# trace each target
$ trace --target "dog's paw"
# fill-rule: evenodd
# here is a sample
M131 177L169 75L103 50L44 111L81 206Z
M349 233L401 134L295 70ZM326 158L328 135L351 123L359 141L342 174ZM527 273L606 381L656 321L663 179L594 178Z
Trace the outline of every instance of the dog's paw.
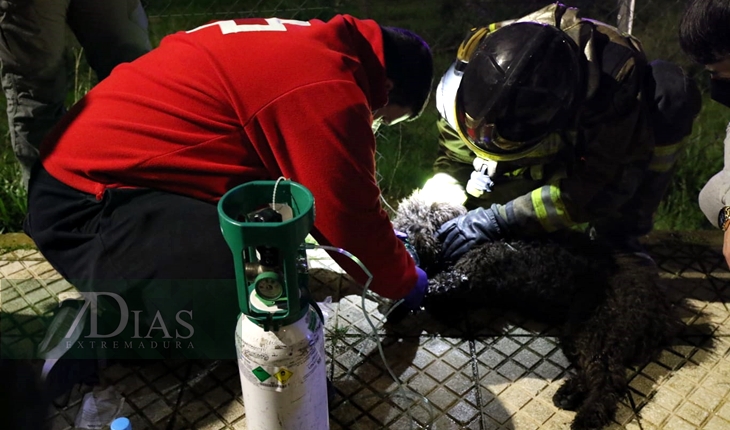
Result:
M595 407L583 407L578 411L574 420L571 426L571 430L597 430L602 429L608 425L611 421L613 414L612 412L606 410L603 404L598 403L593 405Z
M578 391L572 382L568 381L559 388L553 397L553 402L555 406L561 409L571 411L576 411L582 404L585 398L585 393Z

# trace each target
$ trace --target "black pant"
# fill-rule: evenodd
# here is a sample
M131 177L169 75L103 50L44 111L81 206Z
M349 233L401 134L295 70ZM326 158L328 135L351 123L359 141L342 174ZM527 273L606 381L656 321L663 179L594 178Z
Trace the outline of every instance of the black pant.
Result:
M61 275L83 292L112 293L98 298L117 312L115 318L123 318L122 306L126 306L128 319L125 328L132 341L143 341L148 332L167 356L177 356L181 351L187 356L207 358L233 358L234 332L239 311L232 254L221 233L216 205L188 197L149 189L109 189L99 202L93 195L80 192L58 181L39 165L34 170L29 191L29 208L24 230L34 240L42 254ZM105 324L113 328L123 326L115 321ZM132 350L140 344L133 343Z

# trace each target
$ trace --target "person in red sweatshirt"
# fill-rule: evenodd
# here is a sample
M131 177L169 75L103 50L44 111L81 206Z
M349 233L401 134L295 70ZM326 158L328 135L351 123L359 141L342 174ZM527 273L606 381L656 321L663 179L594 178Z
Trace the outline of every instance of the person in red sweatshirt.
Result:
M358 257L373 275L371 290L387 298L403 299L406 307L418 308L428 280L396 235L382 206L376 176L374 127L417 118L427 104L433 80L432 54L426 42L412 32L340 14L327 22L261 18L219 21L164 37L158 48L130 63L120 65L73 107L41 145L41 163L32 173L25 229L52 266L81 291L114 293L124 298L129 308L128 326L137 317L164 338L176 339L175 330L159 322L175 321L175 312L192 309L192 323L197 335L203 330L232 353L238 309L232 255L220 231L216 203L228 190L247 181L286 178L308 187L315 199L316 215L312 236L321 244L343 248ZM342 264L360 282L366 279L354 263Z

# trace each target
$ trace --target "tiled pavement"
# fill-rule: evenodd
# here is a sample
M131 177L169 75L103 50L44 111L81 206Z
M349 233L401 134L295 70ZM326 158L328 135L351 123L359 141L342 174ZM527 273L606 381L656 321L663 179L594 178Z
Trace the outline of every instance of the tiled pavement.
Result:
M423 314L407 318L395 327L382 327L382 313L388 306L373 297L363 301L376 328L388 366L384 364L362 308L360 290L320 251L310 251L311 289L327 313L326 340L328 372L336 387L336 399L330 407L331 429L567 429L574 414L556 409L550 399L569 371L550 328L505 315L486 314L464 315L464 324L458 328L444 327ZM715 332L712 341L690 336L662 353L657 360L640 369L629 369L631 391L621 404L613 429L730 429L730 348L729 273L720 253L721 239L717 232L678 234L656 234L646 242L660 269L672 298L687 297L702 314L686 311L684 316L687 323L708 322ZM194 363L169 361L141 367L110 366L103 371L103 382L113 384L126 398L123 414L131 418L134 429L245 429L245 409L241 399L237 368L233 362ZM46 318L55 306L60 293L73 290L35 250L22 250L0 254L0 291L2 347L18 351L33 347L32 342L43 335ZM71 429L80 406L81 392L75 392L67 409L53 411L49 418L54 430Z

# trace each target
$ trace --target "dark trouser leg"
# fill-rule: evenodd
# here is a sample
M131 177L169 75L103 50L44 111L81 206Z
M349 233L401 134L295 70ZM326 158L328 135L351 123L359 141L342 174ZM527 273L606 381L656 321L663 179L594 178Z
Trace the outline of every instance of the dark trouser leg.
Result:
M26 188L31 168L38 158L38 148L45 135L55 124L64 112L64 103L66 92L65 50L66 12L69 0L36 0L11 2L13 6L2 15L0 22L0 61L2 61L2 84L7 102L8 123L13 150L21 168L22 184Z
M96 201L93 196L70 189L40 168L32 178L29 199L29 215L25 228L50 263L82 292L102 293L111 315L118 314L118 318L129 318L124 325L120 319L107 320L105 325L113 329L124 326L131 335L133 351L148 334L157 340L164 356L189 356L211 358L234 358L234 330L239 312L232 255L221 234L215 205L178 195L144 189L128 189L108 190L101 201ZM113 357L114 351L109 349L106 354ZM135 328L135 321L139 321L139 328Z
M108 0L101 2L97 0L72 0L68 13L68 23L84 50L89 64L96 73L100 81L109 75L114 67L121 63L131 61L151 50L151 44L148 37L148 22L143 8L139 0Z

